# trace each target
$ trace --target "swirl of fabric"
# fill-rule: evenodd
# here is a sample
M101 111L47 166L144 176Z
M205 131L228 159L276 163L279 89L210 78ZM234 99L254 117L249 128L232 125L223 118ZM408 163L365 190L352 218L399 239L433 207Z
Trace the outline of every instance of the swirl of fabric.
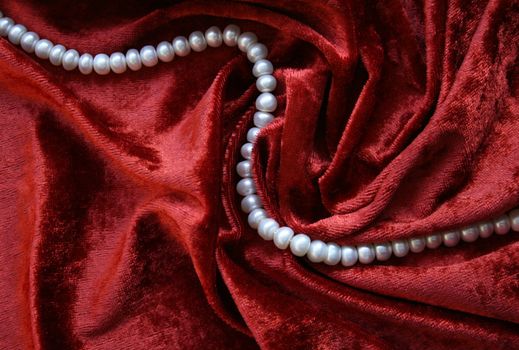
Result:
M241 211L236 186L240 149L253 122L256 85L247 56L233 47L208 48L151 68L106 75L72 73L30 54L1 37L0 46L0 349L519 349L519 234L513 232L367 265L337 266L314 264L259 238ZM158 44L195 31L235 23L244 31L253 31L266 46L275 69L277 107L275 120L259 132L251 161L257 190L266 211L279 222L319 240L346 245L403 240L458 228L497 217L519 206L519 6L514 0L436 1L224 1L62 1L0 0L1 11L52 42L93 54Z

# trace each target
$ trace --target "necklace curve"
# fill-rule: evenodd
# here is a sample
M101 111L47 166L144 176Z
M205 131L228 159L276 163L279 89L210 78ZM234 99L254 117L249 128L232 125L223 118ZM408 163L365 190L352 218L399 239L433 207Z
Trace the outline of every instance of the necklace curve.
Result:
M122 74L128 70L137 71L144 67L152 67L161 62L171 62L176 56L181 57L187 56L191 51L200 52L209 47L215 48L224 45L238 48L247 55L248 60L253 64L252 73L256 78L256 86L259 94L255 102L254 125L247 131L246 142L241 147L240 152L243 159L236 165L236 172L241 178L235 187L241 197L241 210L248 215L247 219L249 226L257 231L260 237L267 241L272 241L276 247L282 250L289 249L295 256L308 258L311 262L332 265L341 264L346 267L354 266L358 263L369 264L375 261L388 261L392 256L403 257L409 254L423 252L426 248L435 249L441 246L454 247L462 241L470 243L480 238L487 238L494 234L503 235L511 231L519 232L519 207L495 218L457 229L399 240L340 246L336 243L313 240L305 233L295 233L293 229L282 225L268 215L256 190L252 164L252 153L257 137L261 130L274 120L277 107L277 100L273 93L277 85L273 64L267 58L268 50L252 32L241 32L240 28L232 23L222 31L214 25L204 32L194 31L187 37L177 36L171 42L163 41L156 46L146 45L139 50L130 48L126 53L118 52L110 54L99 53L94 56L88 53L79 54L77 50L53 43L47 39L41 39L37 33L28 30L24 25L16 23L0 11L0 37L7 37L12 44L21 46L26 53L33 53L41 59L48 59L54 66L60 66L69 72L78 69L84 76L93 73L104 75L111 73Z

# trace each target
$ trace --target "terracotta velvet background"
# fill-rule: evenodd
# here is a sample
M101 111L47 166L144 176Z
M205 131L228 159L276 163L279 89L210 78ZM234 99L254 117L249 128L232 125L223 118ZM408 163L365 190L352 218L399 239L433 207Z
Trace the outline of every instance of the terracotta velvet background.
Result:
M311 264L265 242L247 227L234 187L237 180L234 169L251 118L256 94L250 64L237 48L210 49L149 69L104 77L67 72L20 50L2 37L0 47L0 349L276 349L297 348L344 349L519 349L519 234L513 233L372 265L347 268ZM155 43L214 25L238 24L243 30L253 30L269 48L278 79L279 119L261 133L253 160L260 192L268 211L276 218L313 237L345 244L409 237L454 228L496 216L519 205L518 6L517 1L286 1L231 2L107 1L2 1L0 10L42 36L86 53L113 52Z

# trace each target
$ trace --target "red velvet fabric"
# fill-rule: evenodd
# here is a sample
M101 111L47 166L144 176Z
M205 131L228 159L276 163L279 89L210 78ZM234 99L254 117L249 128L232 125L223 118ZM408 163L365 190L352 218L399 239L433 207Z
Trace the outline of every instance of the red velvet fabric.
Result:
M26 53L3 38L0 42L0 349L292 349L519 349L519 242L517 233L417 254L379 264L349 268L311 264L262 240L247 225L235 189L239 148L251 123L256 92L247 57L235 48L211 49L137 72L105 76L72 74ZM1 11L52 41L90 53L123 51L217 25L237 24L245 31L254 31L269 48L278 81L279 119L261 132L253 159L260 195L272 216L315 238L346 244L408 237L454 228L496 216L519 205L518 4L515 0L467 1L250 1L246 2L92 1L0 1Z

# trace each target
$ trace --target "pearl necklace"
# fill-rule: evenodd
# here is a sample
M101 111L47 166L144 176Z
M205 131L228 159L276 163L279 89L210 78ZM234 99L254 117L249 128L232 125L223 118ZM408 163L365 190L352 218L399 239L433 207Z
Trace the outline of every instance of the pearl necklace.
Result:
M434 249L443 244L448 247L456 246L460 241L473 242L480 238L486 238L494 234L503 235L511 230L519 232L519 209L515 209L492 220L480 222L466 227L433 234L388 242L374 242L353 246L347 245L341 246L332 242L326 243L320 240L313 240L304 233L295 234L294 230L287 226L282 226L267 214L257 193L252 171L251 159L255 141L262 128L266 127L274 118L273 112L277 109L277 98L272 94L278 83L273 75L274 69L272 63L266 59L269 49L263 44L258 42L257 36L250 32L241 33L240 28L235 25L228 25L222 33L218 27L212 26L203 33L199 31L192 32L188 38L181 36L174 38L172 42L163 41L156 46L147 45L139 50L131 49L125 53L116 52L109 55L101 53L94 56L87 53L80 55L76 49L66 49L62 44L55 45L47 39L40 39L38 34L28 31L26 27L20 24L15 24L11 18L5 17L0 10L0 36L7 37L11 43L21 46L24 51L31 53L42 59L47 59L55 66L61 66L68 71L77 69L84 75L94 72L100 75L105 75L111 72L118 74L124 73L128 68L133 71L141 70L142 66L149 67L157 65L159 61L170 62L177 56L182 57L188 55L191 51L200 52L208 47L219 47L224 43L229 46L237 46L241 51L246 52L248 60L253 64L252 73L257 78L256 87L260 93L255 102L256 111L253 118L254 126L248 130L245 143L241 146L241 154L244 159L237 164L236 171L241 178L235 188L242 197L241 210L248 215L248 223L264 240L272 241L277 248L284 250L289 248L294 255L300 257L306 256L312 262L323 262L328 265L335 265L341 262L343 266L352 266L358 263L367 264L377 261L386 261L393 255L397 257L405 257L409 252L418 253L428 248Z

